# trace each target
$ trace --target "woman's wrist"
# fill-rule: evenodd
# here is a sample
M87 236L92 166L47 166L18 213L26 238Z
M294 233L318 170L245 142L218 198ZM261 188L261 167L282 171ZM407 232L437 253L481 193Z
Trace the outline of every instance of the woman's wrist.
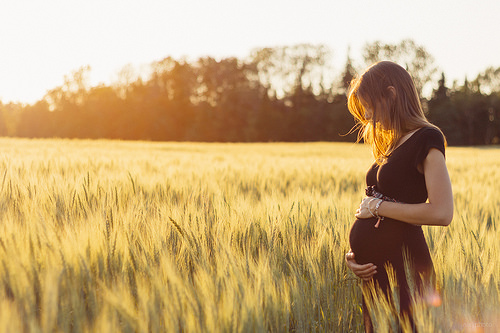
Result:
M372 217L376 218L376 216L374 212L374 209L372 209L371 205L373 201L377 200L377 198L373 198L368 202L367 207L367 208L369 212L372 216Z
M370 213L374 218L380 219L381 217L379 214L379 209L383 201L383 200L378 198L374 198L370 200L367 206ZM373 204L371 203L375 201L377 201L377 202Z

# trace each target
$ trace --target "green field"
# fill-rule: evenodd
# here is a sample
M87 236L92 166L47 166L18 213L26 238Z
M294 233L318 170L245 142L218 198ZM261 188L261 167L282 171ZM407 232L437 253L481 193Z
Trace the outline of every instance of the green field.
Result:
M354 213L363 195L365 171L372 162L369 148L361 145L333 143L262 144L212 144L97 141L0 139L0 332L311 332L358 332L363 330L359 281L345 268L344 255L349 248L348 236ZM439 308L419 308L416 315L422 332L465 331L479 327L500 332L500 188L500 148L448 148L447 157L455 198L455 216L450 227L424 227L441 288L443 303Z

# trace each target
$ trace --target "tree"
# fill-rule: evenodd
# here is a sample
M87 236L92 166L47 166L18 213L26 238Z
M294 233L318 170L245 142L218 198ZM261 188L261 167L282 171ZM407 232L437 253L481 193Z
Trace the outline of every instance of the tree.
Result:
M461 142L452 142L452 144L467 145L475 145L484 144L488 141L489 113L489 104L488 99L477 90L473 89L474 87L466 77L463 86L454 88L450 96L451 104L450 109L455 115L456 119L455 126L457 133L460 133Z
M331 51L326 45L297 44L299 45L257 49L251 53L250 60L256 67L259 79L264 87L269 90L269 95L284 98L299 90L311 89L316 94L321 94L322 87L331 86L331 82L325 82L325 73L331 70L330 65Z
M479 74L475 80L476 85L477 83L477 88L479 92L483 92L489 94L495 93L500 93L500 67L496 68L492 67L488 67L485 71Z
M417 91L422 98L422 93L425 86L432 81L432 79L437 70L433 63L434 59L426 50L423 46L416 44L412 39L406 39L397 44L383 44L382 42L378 41L366 44L363 51L363 57L366 65L368 66L379 61L385 60L389 60L397 63L404 67L411 75L414 81Z
M141 80L140 76L135 69L132 64L127 64L118 72L115 79L114 78L113 87L117 93L120 98L125 99L127 95L133 87L136 82Z
M0 100L0 136L6 136L7 134L7 128L5 116L4 111L3 103Z
M160 61L152 64L153 72L150 79L147 83L149 93L149 97L146 102L150 113L151 121L151 134L153 139L158 140L184 140L188 124L192 118L193 99L197 96L197 75L195 70L192 65L185 60L178 61L170 57L168 57Z
M236 58L228 58L217 60L210 57L198 59L196 67L198 71L198 94L196 100L198 107L195 127L197 132L204 131L214 140L221 141L254 141L258 136L257 132L262 115L259 111L262 105L262 100L266 92L257 79L257 72L254 64L244 62ZM206 122L206 118L211 119L211 128Z
M463 144L464 140L462 136L462 132L458 129L460 128L461 117L458 110L454 109L450 97L450 89L445 85L446 79L444 72L443 71L441 78L438 82L438 87L433 91L431 99L427 102L428 108L428 112L427 116L430 122L431 122L440 128L443 132L449 144Z
M341 88L343 91L344 95L347 95L350 84L356 74L356 70L354 68L352 64L352 60L350 56L350 48L348 48L346 63L342 74L341 83Z
M55 132L54 113L49 111L49 105L44 99L32 105L26 106L21 113L19 122L17 125L16 132L18 136L33 138L44 138L53 137Z
M121 132L124 127L129 125L123 122L123 100L119 98L117 91L110 86L102 85L90 88L87 93L81 107L81 114L82 112L81 123L83 128L80 130L81 136L89 138L106 138L117 139L122 138Z
M19 103L13 103L3 104L0 100L0 136L7 136L14 135L16 131L16 127L19 120L19 116L22 112L25 106Z
M52 110L59 108L68 108L69 105L76 106L83 103L85 95L89 88L89 78L91 67L87 65L81 67L70 74L65 76L63 85L55 88L48 92L44 98L50 106Z

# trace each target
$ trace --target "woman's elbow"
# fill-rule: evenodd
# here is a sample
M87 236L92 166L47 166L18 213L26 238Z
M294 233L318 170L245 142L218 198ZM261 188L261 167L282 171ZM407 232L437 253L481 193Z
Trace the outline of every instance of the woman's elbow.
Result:
M432 220L432 224L440 226L448 226L452 222L454 211L454 206L453 199L449 200L445 200L438 202L433 203L429 202L430 203L432 214L431 212Z
M442 211L436 218L436 223L437 225L446 226L450 225L452 221L453 217L453 209L448 209L450 210Z

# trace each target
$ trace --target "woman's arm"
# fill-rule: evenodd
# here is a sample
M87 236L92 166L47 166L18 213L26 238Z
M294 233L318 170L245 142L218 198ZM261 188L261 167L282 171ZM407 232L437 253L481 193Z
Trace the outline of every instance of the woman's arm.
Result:
M428 194L428 203L412 204L396 203L385 201L379 205L378 215L402 221L410 224L421 225L437 225L446 226L450 224L453 216L453 198L451 184L446 165L444 155L437 149L431 148L427 156L422 165ZM367 218L371 217L370 208L373 213L377 200L372 200L373 198L368 197L364 198L356 215L357 218Z

